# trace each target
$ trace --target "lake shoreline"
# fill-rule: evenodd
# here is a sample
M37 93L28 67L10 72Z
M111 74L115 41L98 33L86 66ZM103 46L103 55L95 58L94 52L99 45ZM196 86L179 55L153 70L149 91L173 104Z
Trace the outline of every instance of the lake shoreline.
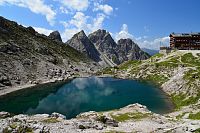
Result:
M11 93L13 93L20 90L29 89L33 87L35 87L39 85L43 85L51 83L56 83L60 82L74 79L76 77L70 77L72 78L60 79L55 79L44 81L38 84L34 84L26 83L28 84L13 87L5 88L7 89L0 90L0 97L5 96Z
M20 86L7 89L8 90L4 92L3 93L1 89L0 93L0 97L5 97L5 96L16 92L22 90L27 90L37 86L49 84L54 84L62 82L66 82L72 80L76 78L84 78L93 77L88 75L89 76L79 77L73 77L65 79L60 80L56 79L50 80L43 82L42 82L39 84L28 84ZM172 101L170 96L161 89L163 88L161 88L157 86L158 87L160 91L162 91L163 95L166 97L165 100L167 104L167 105L169 108L170 109L161 113L157 113L162 115L166 114L171 113L175 111L175 106ZM135 80L142 82L146 82L149 83L148 81L135 79L125 78L114 77L113 75L103 75L99 76L95 76L101 78L110 77L118 79Z

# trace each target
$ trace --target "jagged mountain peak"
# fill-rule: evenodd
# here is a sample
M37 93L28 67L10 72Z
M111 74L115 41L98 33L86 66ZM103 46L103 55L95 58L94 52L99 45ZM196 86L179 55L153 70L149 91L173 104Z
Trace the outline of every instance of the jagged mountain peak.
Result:
M125 38L122 38L118 40L117 43L133 43L135 42L131 39L129 38L123 39Z
M88 38L84 31L82 29L81 31L77 33L72 37L84 38Z
M66 44L72 47L82 53L83 53L89 57L93 60L97 62L100 60L99 55L99 53L92 42L89 39L83 30L81 30L81 31L75 34L71 39L66 42Z
M62 42L61 36L59 32L57 31L52 31L54 32L50 33L48 37L53 40L60 42Z
M98 29L100 30L94 31L94 32L89 34L88 37L94 44L99 44L99 40L100 41L107 39L114 41L111 36L110 33L103 29Z

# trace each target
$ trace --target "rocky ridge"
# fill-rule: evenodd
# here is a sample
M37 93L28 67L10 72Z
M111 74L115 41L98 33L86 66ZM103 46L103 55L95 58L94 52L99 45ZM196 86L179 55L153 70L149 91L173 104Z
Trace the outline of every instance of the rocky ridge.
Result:
M100 29L88 35L88 38L85 34L84 31L82 31L76 34L68 41L65 43L67 44L82 53L83 53L92 59L96 62L98 62L102 67L113 66L119 65L125 61L130 60L143 60L149 58L150 56L146 53L141 50L136 43L135 43L130 39L122 39L118 41L118 43L117 44L111 36L110 33L105 30L100 30Z
M44 35L38 33L31 27L26 28L22 26L17 24L16 22L10 21L0 16L0 93L1 95L14 90L39 84L48 82L52 82L58 80L62 80L78 76L90 75L96 71L99 65L93 61L69 46L61 42L60 38L60 34L58 32L54 32L48 37ZM54 40L59 39L56 41L51 41Z

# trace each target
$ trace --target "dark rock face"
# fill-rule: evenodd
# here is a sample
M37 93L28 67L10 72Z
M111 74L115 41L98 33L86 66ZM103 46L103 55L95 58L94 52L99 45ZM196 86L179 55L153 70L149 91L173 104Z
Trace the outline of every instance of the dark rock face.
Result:
M55 31L51 33L50 34L48 37L53 40L60 42L62 42L62 40L59 32L57 31Z
M74 35L70 40L66 42L66 44L72 47L82 53L83 53L89 57L96 62L100 61L100 56L99 58L100 54L99 53L92 42L90 41L84 32L85 31L80 31L80 32Z
M132 60L144 60L149 58L150 56L139 48L139 46L130 39L120 39L117 44L118 46L117 52L119 55L120 59L119 59L121 63L125 61Z
M117 45L109 33L105 30L98 30L95 32L90 34L88 37L91 41L91 42L95 44L98 50L104 54L111 60L116 64L119 64L120 63L118 57L118 55L116 51L117 47Z
M150 57L147 53L143 52L136 43L135 43L130 39L122 39L118 41L118 43L115 42L109 33L105 30L97 30L97 31L89 35L88 38L92 41L90 42L94 43L97 48L101 53L105 55L113 62L118 65L119 64L129 60L142 60L146 59Z

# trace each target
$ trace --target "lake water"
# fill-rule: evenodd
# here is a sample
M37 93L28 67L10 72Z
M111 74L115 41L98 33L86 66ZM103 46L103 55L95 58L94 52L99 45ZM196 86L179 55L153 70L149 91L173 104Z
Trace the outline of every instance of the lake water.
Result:
M104 111L121 108L127 105L135 103L139 103L147 106L149 110L158 113L164 113L172 111L172 104L164 93L157 87L151 84L144 82L133 80L127 80L111 78L106 78L90 77L88 78L77 78L71 81L60 83L41 85L27 89L21 90L7 95L0 98L0 111L8 111L17 114L21 113L28 114L49 113L56 112L60 113L64 115L68 118L72 118L81 113L81 112L94 111Z

